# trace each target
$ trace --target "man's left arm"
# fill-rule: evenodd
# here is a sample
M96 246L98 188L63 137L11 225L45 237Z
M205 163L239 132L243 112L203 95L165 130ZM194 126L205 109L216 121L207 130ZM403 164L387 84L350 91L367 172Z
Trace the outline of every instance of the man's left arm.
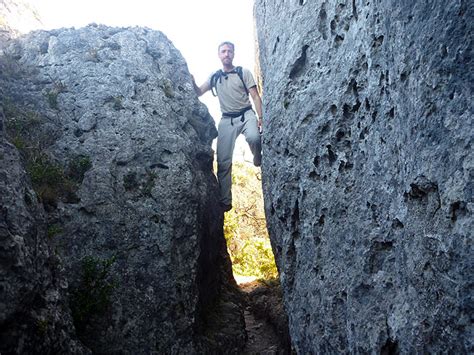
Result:
M249 92L255 107L258 117L258 127L261 128L262 126L262 120L263 116L262 111L262 102L256 86L249 88Z

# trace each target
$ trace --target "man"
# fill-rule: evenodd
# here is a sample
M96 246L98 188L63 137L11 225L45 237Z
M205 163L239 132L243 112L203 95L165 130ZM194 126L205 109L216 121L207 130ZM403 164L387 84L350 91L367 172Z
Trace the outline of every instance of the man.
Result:
M210 90L217 92L222 114L222 118L218 126L217 153L217 160L218 168L217 177L219 182L221 198L221 207L226 212L232 209L232 199L231 188L232 178L231 173L233 152L238 135L243 133L254 157L253 162L256 167L261 166L261 139L259 131L262 125L262 103L253 77L250 71L233 65L234 53L234 45L230 42L224 42L218 46L218 56L222 63L223 69L211 75L207 81L199 88L193 80L195 92L200 96ZM258 121L249 99L249 93L251 97L258 115Z

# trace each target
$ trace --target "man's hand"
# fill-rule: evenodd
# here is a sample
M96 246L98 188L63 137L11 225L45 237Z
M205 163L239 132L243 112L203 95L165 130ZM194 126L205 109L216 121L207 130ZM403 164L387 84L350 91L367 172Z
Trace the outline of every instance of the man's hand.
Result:
M249 88L250 97L251 96L255 107L258 118L258 125L259 131L261 134L262 130L262 119L263 115L262 110L262 102L256 86Z
M200 90L196 83L194 76L191 74L192 81L193 87L197 95L200 96Z
M203 95L206 92L210 90L210 87L209 82L206 82L200 87L197 85L195 79L193 75L191 75L193 86L196 93L198 97Z

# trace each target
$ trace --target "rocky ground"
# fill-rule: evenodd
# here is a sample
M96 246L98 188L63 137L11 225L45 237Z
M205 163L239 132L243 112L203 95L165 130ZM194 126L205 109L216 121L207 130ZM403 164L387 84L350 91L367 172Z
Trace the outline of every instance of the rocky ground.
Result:
M241 289L245 296L246 305L246 309L244 314L248 339L244 354L291 354L290 347L290 339L288 333L288 323L286 315L283 308L281 290L278 282L273 282L265 283L258 281L253 281L246 283L240 284Z

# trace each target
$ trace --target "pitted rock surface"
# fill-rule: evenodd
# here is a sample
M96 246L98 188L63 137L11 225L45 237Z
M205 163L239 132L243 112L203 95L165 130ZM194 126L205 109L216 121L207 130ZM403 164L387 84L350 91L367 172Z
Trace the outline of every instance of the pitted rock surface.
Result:
M257 0L255 6L264 100L264 150L263 173L267 220L281 278L293 346L298 353L470 353L474 352L472 335L473 181L474 172L472 84L474 80L472 50L473 4L467 1L304 1L280 2Z
M47 241L46 215L32 188L22 164L19 153L14 146L6 141L5 136L0 129L0 296L0 353L5 354L61 353L80 354L90 353L76 339L67 301L67 282L58 262L57 257ZM0 109L0 122L2 113Z
M34 32L10 43L3 51L3 63L14 62L9 68L17 74L2 83L9 98L3 102L5 111L14 111L13 107L35 111L37 119L34 132L45 154L73 180L73 188L45 201L48 223L57 230L52 241L64 264L71 294L80 287L83 263L88 256L100 261L112 261L105 281L112 283L111 301L103 313L92 318L80 331L79 338L91 351L99 353L199 353L219 350L236 353L245 340L242 312L235 299L226 300L228 317L214 336L207 331L212 325L212 312L219 312L223 291L232 293L233 281L222 228L223 217L218 208L217 182L212 172L213 151L210 144L217 134L214 123L206 108L196 97L185 60L162 33L144 28L114 28L92 25L85 28ZM232 334L226 334L226 325L233 327Z

